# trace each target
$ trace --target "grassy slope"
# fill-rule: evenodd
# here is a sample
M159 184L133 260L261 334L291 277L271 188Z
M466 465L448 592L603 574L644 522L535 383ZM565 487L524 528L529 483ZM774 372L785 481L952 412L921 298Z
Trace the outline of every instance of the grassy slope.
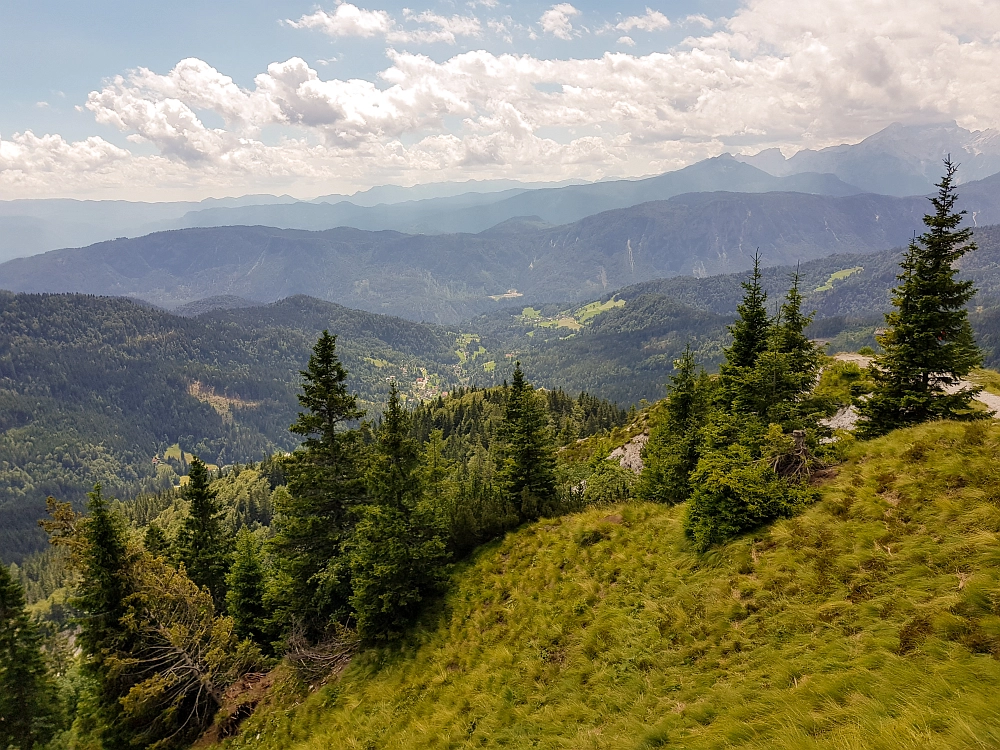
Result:
M806 512L699 557L682 540L681 509L639 504L587 512L526 527L480 553L456 572L451 593L401 650L370 651L358 656L339 682L309 695L297 709L260 711L231 742L236 747L298 748L642 748L646 747L923 748L1000 746L996 693L1000 680L1000 473L1000 426L935 423L854 447L852 456ZM616 511L624 523L603 521Z

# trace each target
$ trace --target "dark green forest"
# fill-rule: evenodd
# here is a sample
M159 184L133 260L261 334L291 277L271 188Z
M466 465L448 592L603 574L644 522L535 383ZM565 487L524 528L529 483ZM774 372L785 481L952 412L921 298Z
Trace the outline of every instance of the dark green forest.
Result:
M304 366L318 332L329 325L343 331L342 351L363 405L382 404L389 389L387 378L425 371L444 386L456 383L454 336L439 328L353 310L307 298L293 298L263 308L213 313L196 319L182 318L129 300L78 295L0 295L0 558L13 561L44 542L34 525L48 495L80 501L96 481L123 497L170 488L186 470L177 462L152 463L173 444L218 466L259 460L278 450L292 450L299 442L286 431L296 412L297 372Z
M376 417L394 381L405 399L425 400L459 387L496 387L512 377L514 360L520 360L536 385L573 394L591 392L624 408L660 398L674 362L689 343L704 368L715 371L727 340L726 328L742 295L740 274L699 279L677 278L637 285L597 300L619 302L573 328L552 324L587 307L555 304L539 306L536 319L524 315L520 306L471 320L462 332L344 308L308 297L294 297L272 305L208 311L194 317L179 317L134 301L78 295L0 295L0 558L16 561L45 542L34 524L48 495L81 501L95 481L124 498L173 487L186 470L185 456L192 453L217 466L255 461L278 450L291 450L298 443L286 430L294 417L297 376L320 330L338 330L340 351L364 408ZM835 256L803 264L798 269L805 308L818 310L807 333L828 342L831 351L872 346L897 273L901 250L861 256ZM964 276L975 280L980 291L970 304L970 318L987 366L1000 365L1000 313L993 300L1000 299L1000 229L988 227L974 231L979 249L958 262ZM761 270L761 286L775 299L797 270L788 266ZM176 445L180 447L169 460L164 452Z

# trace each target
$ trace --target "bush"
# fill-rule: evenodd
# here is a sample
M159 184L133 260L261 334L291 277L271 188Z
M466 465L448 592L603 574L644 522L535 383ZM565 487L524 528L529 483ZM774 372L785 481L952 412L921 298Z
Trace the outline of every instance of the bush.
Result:
M702 550L776 518L791 515L810 500L813 494L807 486L783 479L766 463L753 460L748 450L741 446L734 446L728 450L709 453L701 459L692 477L692 483L695 488L684 521L685 534Z
M598 462L593 473L586 481L586 485L583 496L585 506L611 504L625 502L632 499L634 489L638 479L635 473L631 470L623 467L613 460L603 460Z

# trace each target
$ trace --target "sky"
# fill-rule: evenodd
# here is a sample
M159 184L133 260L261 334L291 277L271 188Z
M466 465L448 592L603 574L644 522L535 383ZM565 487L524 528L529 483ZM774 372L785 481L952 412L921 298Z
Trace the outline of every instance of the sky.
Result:
M641 176L676 169L710 156L780 147L784 153L859 140L890 124L953 121L974 131L998 126L1000 107L1000 2L993 0L673 0L666 2L503 2L499 0L306 2L250 0L90 0L0 0L0 198L187 200L267 192L301 197L352 192L376 185L501 178L535 181Z

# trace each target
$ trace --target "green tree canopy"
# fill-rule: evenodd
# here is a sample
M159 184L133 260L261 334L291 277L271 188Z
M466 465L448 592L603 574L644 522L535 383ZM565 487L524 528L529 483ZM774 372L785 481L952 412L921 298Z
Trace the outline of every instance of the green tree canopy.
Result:
M518 361L508 390L504 417L500 430L502 443L504 488L521 521L537 519L556 500L555 454L553 442L543 404L539 403L533 390L526 382Z
M703 371L699 374L693 353L688 344L682 356L675 364L675 373L671 376L667 391L664 417L651 429L649 439L642 452L643 468L636 491L640 498L653 501L674 503L686 500L691 492L690 475L697 465L701 440L701 430L707 417L710 382Z
M750 278L740 284L744 290L743 298L737 309L737 319L729 328L733 340L726 352L725 366L732 368L744 368L754 366L757 357L767 348L771 322L766 309L767 295L761 284L760 257L758 252L754 257L753 269Z
M182 528L178 542L178 557L185 564L188 576L194 583L208 589L217 608L224 609L226 589L225 575L229 565L229 554L230 540L224 532L223 515L216 497L217 493L211 489L211 482L207 466L197 457L193 457L189 469L189 480L182 490L182 495L189 503L189 513Z
M128 573L136 551L129 549L125 522L103 496L100 484L88 496L87 515L74 529L66 523L59 524L59 516L54 514L53 539L70 545L74 550L74 565L81 575L73 602L80 613L77 641L83 653L83 670L92 680L94 690L96 729L103 747L109 750L132 748L131 733L125 722L121 702L137 680L135 674L121 663L120 655L130 653L137 647L134 630L127 626L128 600L135 593L134 582Z
M302 371L302 392L298 398L303 410L290 430L304 438L303 446L287 462L288 494L276 498L275 538L270 542L278 563L278 576L272 589L277 618L287 627L300 622L312 637L320 635L335 621L346 618L350 612L349 600L351 591L348 566L342 548L350 533L354 520L351 512L364 501L364 487L359 469L359 444L357 431L347 428L364 414L356 405L356 396L347 391L347 373L336 354L336 337L324 331L315 345L306 369Z
M227 605L227 612L233 619L235 632L239 638L251 640L262 647L266 646L266 636L267 610L264 604L266 589L266 571L260 539L248 528L243 526L237 534L232 565L226 577L227 589L226 597Z
M963 380L981 361L981 353L973 338L966 306L975 294L973 281L959 279L956 262L975 248L970 227L960 228L965 211L956 211L957 196L955 178L958 167L948 157L936 196L930 198L934 211L924 216L925 232L911 242L902 261L898 285L893 291L893 310L887 314L887 332L877 338L884 352L874 359L872 373L876 386L874 393L858 407L863 419L858 430L862 437L874 437L900 427L935 419L976 418L985 415L970 411L971 401L979 389L962 386Z
M441 587L448 556L444 529L433 504L424 500L419 448L411 436L408 416L402 409L398 391L393 384L387 408L378 429L365 477L369 499L350 543L350 562L353 591L351 601L356 616L359 635L369 642L397 636L415 615L422 600Z
M49 675L41 648L41 637L37 627L26 611L23 590L19 582L13 578L8 567L0 563L0 747L29 750L48 741L56 731L59 712L59 703L54 684Z

